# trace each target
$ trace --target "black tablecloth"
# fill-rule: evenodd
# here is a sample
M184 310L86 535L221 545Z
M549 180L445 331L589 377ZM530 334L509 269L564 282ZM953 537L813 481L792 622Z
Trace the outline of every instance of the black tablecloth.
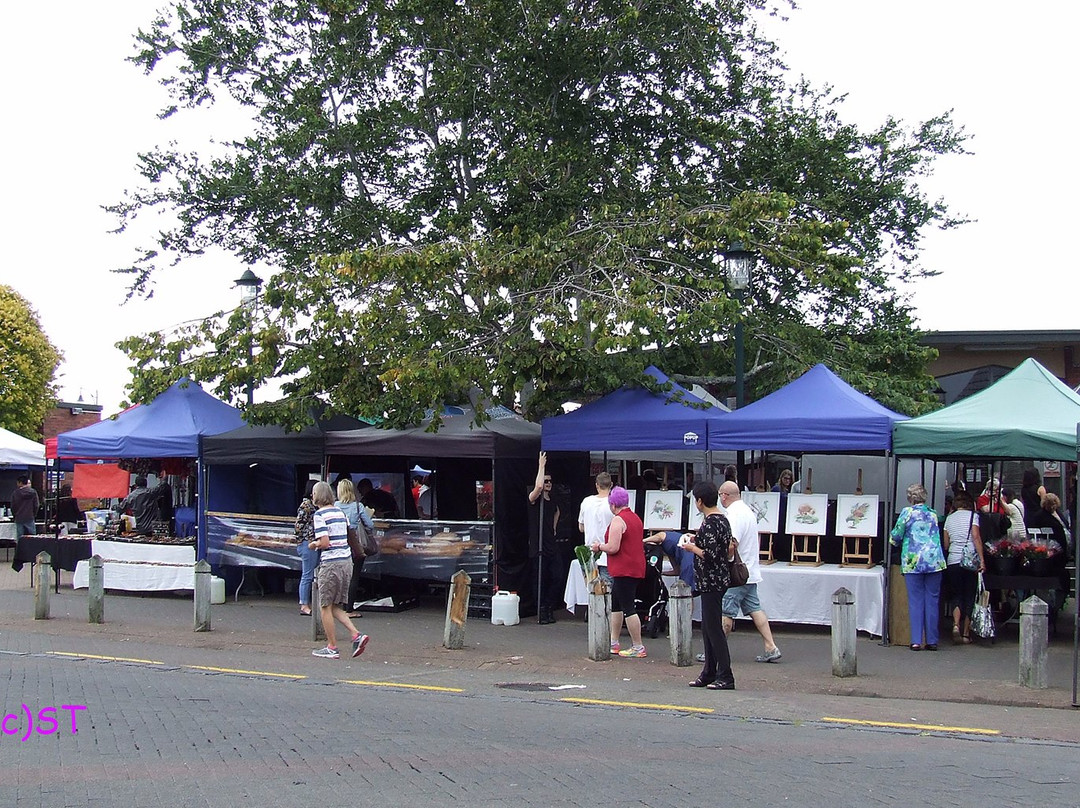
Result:
M78 562L92 557L91 540L89 536L85 538L57 537L50 535L39 534L35 535L25 535L18 540L12 567L17 573L25 563L34 563L38 553L44 551L50 555L54 570L62 569L73 572Z
M987 590L1013 590L1024 591L1069 589L1068 582L1058 575L1036 576L1004 576L984 574L984 584Z

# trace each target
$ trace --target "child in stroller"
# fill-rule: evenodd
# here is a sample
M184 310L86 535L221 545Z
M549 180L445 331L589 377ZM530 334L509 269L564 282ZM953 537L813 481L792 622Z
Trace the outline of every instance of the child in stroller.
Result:
M637 612L642 622L642 632L655 639L661 630L666 630L668 623L668 591L662 577L665 553L678 570L679 577L693 589L693 556L678 546L682 531L657 531L645 537L646 575L639 585L636 600Z

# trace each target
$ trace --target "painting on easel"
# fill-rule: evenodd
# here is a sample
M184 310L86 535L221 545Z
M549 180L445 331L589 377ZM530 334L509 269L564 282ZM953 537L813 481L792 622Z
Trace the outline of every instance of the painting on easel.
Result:
M827 531L827 520L828 494L788 494L785 532L791 535L826 536Z
M780 492L744 492L741 497L754 513L756 518L758 532L775 534L780 532L779 516L780 506Z
M683 496L681 491L676 490L666 491L650 490L645 492L645 515L643 521L646 528L658 530L680 530L682 518Z
M878 523L879 499L878 495L862 494L841 494L837 496L836 523L835 529L837 536L864 537L878 537Z

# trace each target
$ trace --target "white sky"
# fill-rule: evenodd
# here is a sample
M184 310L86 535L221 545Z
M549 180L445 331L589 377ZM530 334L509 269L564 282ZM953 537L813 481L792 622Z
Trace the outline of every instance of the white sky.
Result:
M804 0L806 7L767 28L786 53L791 69L848 95L842 117L869 129L890 114L913 125L949 109L972 136L970 156L943 159L923 187L978 222L947 233L930 232L925 242L924 264L943 276L922 282L913 298L921 327L933 330L1079 328L1073 312L1080 295L1080 276L1063 241L1072 224L1071 198L1080 176L1072 145L1075 65L1068 55L1080 16L1075 4L1035 0L1017 10L977 0ZM60 377L62 398L102 403L107 416L118 409L129 374L124 354L112 347L119 339L233 307L239 298L231 283L246 268L228 256L205 257L159 275L153 300L124 303L125 279L108 271L132 260L138 239L108 234L114 222L99 206L120 201L124 189L136 186L135 155L139 150L199 132L229 136L219 115L215 125L190 115L164 122L155 119L162 97L156 83L125 62L135 30L151 20L157 0L114 0L108 7L71 0L46 5L18 3L8 7L0 68L5 80L6 110L0 138L6 156L0 202L0 235L6 248L0 277L31 302L52 342L67 356Z

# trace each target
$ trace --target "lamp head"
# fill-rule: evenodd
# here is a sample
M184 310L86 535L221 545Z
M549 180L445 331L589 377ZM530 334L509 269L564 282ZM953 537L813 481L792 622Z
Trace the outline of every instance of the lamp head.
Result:
M736 292L743 292L751 285L754 262L754 254L745 248L741 242L735 240L724 253L725 274L729 287Z

